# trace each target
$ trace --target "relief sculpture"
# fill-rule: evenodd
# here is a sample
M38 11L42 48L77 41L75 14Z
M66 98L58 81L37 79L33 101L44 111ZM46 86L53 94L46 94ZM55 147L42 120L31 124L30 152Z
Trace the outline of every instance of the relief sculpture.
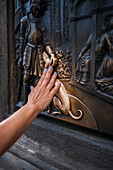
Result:
M113 95L113 15L111 15L107 17L105 21L108 23L105 23L105 27L106 31L105 34L103 34L97 47L96 48L96 54L98 57L100 53L102 55L100 65L96 74L96 84L99 90L101 90L101 91L110 95Z
M77 59L76 75L76 81L80 83L80 84L84 84L85 85L88 81L90 78L90 69L91 53L91 46L92 34L90 34L86 43L84 47L81 51ZM96 44L95 55L96 56L95 59L97 63L95 64L99 63L98 62L102 57L102 53L98 53L98 55L96 50L98 46L98 45L100 42L103 35L103 34L96 40ZM102 26L102 30L103 32L105 31Z
M56 109L57 107L58 111L53 111L53 115L55 116L57 114L61 115L64 114L65 116L70 115L72 119L78 120L82 118L83 114L82 110L79 109L75 111L79 114L76 117L71 111L71 105L69 95L67 92L67 91L63 84L60 80L61 79L69 78L71 75L71 63L70 65L71 60L70 51L66 50L65 52L62 50L58 51L56 51L56 56L58 60L57 66L53 68L55 69L53 70L56 70L58 77L57 75L57 79L55 83L57 85L60 81L61 85L61 86L59 90L56 94L56 95L53 99L53 103ZM48 65L48 55L45 53L43 53L43 57L45 64L45 66ZM50 105L48 109L49 109L48 111L49 115L52 111L52 106Z
M76 75L76 78L77 82L81 82L79 83L84 84L88 81L89 77L90 67L91 51L91 42L92 34L91 34L88 39L86 44L82 50L81 51L77 59Z
M30 12L25 16L21 19L20 30L20 54L19 61L18 63L23 72L24 87L25 93L25 101L23 102L26 102L28 95L30 91L30 85L35 86L37 83L42 74L42 71L46 68L47 68L52 65L56 70L58 74L58 78L67 78L71 77L71 70L72 72L71 63L71 58L70 51L66 50L66 51L61 50L56 52L56 57L52 50L49 44L45 35L45 28L43 24L42 17L46 9L47 3L47 1L33 0L32 0L30 6ZM73 119L80 119L82 116L82 111L80 110L77 111L81 114L77 117L72 114L70 110L70 103L68 95L66 90L63 84L61 82L61 87L59 91L56 95L58 97L54 97L53 102L54 106L60 110L60 112L66 115L70 115ZM59 81L58 79L56 83Z
M23 102L26 102L28 94L29 94L31 85L35 86L42 74L42 70L44 69L43 52L47 53L49 57L48 58L48 65L46 65L46 67L51 64L54 66L57 64L57 59L50 46L49 43L46 38L45 33L45 28L43 24L42 17L46 11L48 2L45 0L31 0L30 11L28 14L21 19L20 30L20 54L19 61L18 63L23 72L23 76L25 91L25 101Z
M81 120L85 120L87 116L87 119L89 119L90 123L90 125L88 125L94 129L97 129L97 124L95 119L92 113L87 106L76 97L69 94L66 89L62 81L63 80L65 81L71 77L72 69L72 61L71 52L68 50L64 50L62 49L55 52L58 62L57 60L57 64L54 68L54 69L57 73L57 79L55 83L57 85L60 81L61 85L61 86L59 90L54 97L52 102L48 108L48 114L52 114L54 116L58 115L67 117L68 120L69 118L69 117L73 120L79 121ZM43 55L43 59L46 67L47 64L48 66L48 62L49 62L47 53L44 52ZM83 123L81 123L81 125L85 123L87 123L83 121ZM55 108L54 110L53 108L53 104Z
M64 50L66 51L62 50L58 50L60 51L56 51L56 55L58 60L57 71L59 80L61 77L61 79L64 78L65 79L66 78L70 78L72 73L72 57L69 50Z
M48 113L52 113L54 115L60 115L69 116L74 120L79 120L83 118L83 113L82 108L84 105L79 100L79 99L74 97L69 94L68 93L62 81L63 80L68 80L68 82L72 75L72 52L65 47L63 48L58 48L61 50L55 50L55 52L53 52L48 41L46 37L45 26L44 26L42 17L45 13L49 4L47 0L31 0L30 3L30 12L28 12L26 16L25 16L21 19L20 28L20 55L18 63L20 68L21 68L23 77L24 85L24 91L25 99L24 103L26 102L28 95L30 91L30 85L35 86L39 80L41 76L44 69L49 67L52 65L58 76L57 75L56 85L60 80L61 84L61 88L53 99L53 102L49 107ZM81 72L79 76L79 81L82 77L81 73L85 72L84 73L83 77L88 79L89 69L90 56L91 36L88 40L87 44L80 54L78 60L80 60L80 56L81 54L81 59L85 61L84 65L86 69L83 69L83 62L79 63L78 66L79 67ZM57 16L56 25L57 23L56 31L60 29L60 12L58 8L59 4L60 6L60 1L54 4L57 4L56 8L57 8L56 12L58 17ZM78 107L72 106L72 102L77 103ZM51 110L52 104L56 108L55 110ZM88 109L86 109L88 114L92 117ZM88 50L87 55L84 53ZM67 10L67 5L65 11L66 12ZM85 57L82 56L84 54ZM87 81L86 79L84 82ZM54 33L53 31L52 34ZM59 44L58 42L57 45Z
M102 27L102 33L98 39L96 40L95 57L95 64L96 62L95 68L96 66L95 75L95 83L98 89L101 91L110 95L113 95L113 17L112 15L108 15L106 18ZM77 59L76 76L76 81L81 84L85 84L84 85L90 80L90 69L91 51L91 42L92 34L90 34L90 35L85 46L84 47L81 51Z
M63 114L67 116L68 115L72 116L70 117L76 120L78 120L82 118L83 114L82 110L78 109L77 111L79 115L77 116L74 115L71 111L71 107L70 107L71 105L69 97L69 95L66 90L63 84L61 82L61 87L59 91L57 92L55 97L53 99L53 103L55 107L60 111L58 112L53 112L53 115L58 114ZM59 81L60 80L56 80L56 85Z
M29 0L25 1L21 1L19 8L15 10L15 43L16 57L19 68L17 68L17 79L18 85L17 89L18 97L16 107L21 107L26 103L30 90L30 86L36 86L45 68L53 67L53 73L57 72L57 77L55 85L60 82L61 86L59 90L53 98L51 103L41 115L50 117L74 124L93 129L101 132L105 132L113 134L112 121L113 123L113 110L112 106L113 100L113 17L112 6L109 8L107 2L100 1L107 7L100 6L97 2L86 0L88 1L62 0ZM100 8L97 8L98 4Z

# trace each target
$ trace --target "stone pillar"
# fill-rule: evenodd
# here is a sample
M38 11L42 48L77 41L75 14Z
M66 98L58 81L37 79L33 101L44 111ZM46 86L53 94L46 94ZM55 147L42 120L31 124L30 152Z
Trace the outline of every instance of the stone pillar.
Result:
M0 121L4 119L7 115L9 111L9 105L8 103L9 95L8 91L9 93L8 78L8 39L7 22L7 1L5 0L1 0L0 5Z
M9 109L9 113L11 114L16 110L17 94L18 96L17 91L17 63L15 51L16 46L15 48L16 41L15 40L14 23L14 17L15 13L14 6L14 0L7 0L7 14L8 12L7 19L7 24L8 40L8 64L9 70L8 68L9 78L9 84L8 88L9 86L9 92L8 90L9 96L9 105L10 105ZM19 28L19 25L18 26Z
M15 50L14 45L15 47L14 36L14 2L13 0L7 1L9 0L1 0L0 5L0 121L7 117L9 115L7 114L13 113L15 105L16 93L15 91L16 87L16 67Z

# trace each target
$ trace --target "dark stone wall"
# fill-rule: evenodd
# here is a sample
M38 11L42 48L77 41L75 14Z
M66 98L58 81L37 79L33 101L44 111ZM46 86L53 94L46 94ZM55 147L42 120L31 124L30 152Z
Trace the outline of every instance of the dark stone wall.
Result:
M5 0L1 0L0 5L0 120L2 120L7 114L9 110L8 99L9 98L8 93L8 45L7 43L8 39L7 32L8 34L7 29L7 1Z
M10 0L10 1L7 0L7 10L8 14L7 19L8 35L8 59L9 61L8 66L9 78L8 82L9 80L9 102L10 108L9 113L13 113L14 112L16 108L17 96L17 72L16 61L17 63L15 52L15 45L14 28L14 0Z
M16 66L15 62L16 62L15 56L15 52L14 45L15 47L14 36L13 28L14 30L14 23L13 19L14 13L13 7L14 9L14 2L13 0L9 1L5 0L1 0L0 5L0 120L2 120L8 116L8 114L13 113L14 109L15 109L16 95Z

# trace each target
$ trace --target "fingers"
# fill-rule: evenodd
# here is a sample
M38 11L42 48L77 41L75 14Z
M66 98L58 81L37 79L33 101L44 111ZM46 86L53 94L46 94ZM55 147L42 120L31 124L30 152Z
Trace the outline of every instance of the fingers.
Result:
M47 70L46 77L45 75L42 85L43 90L45 87L46 87L50 80L52 72L53 72L53 67L49 67L48 72Z
M56 85L58 86L56 86L51 90L50 94L53 99L54 96L58 91L60 89L61 83L60 82Z
M34 88L33 86L30 86L30 87L31 92Z
M45 78L47 71L47 69L45 69L42 75L38 84L37 83L37 87L41 86Z
M50 91L53 87L55 83L57 75L57 73L55 72L52 77L49 83L48 82L47 91Z
M50 92L53 87L54 86L57 75L57 73L55 72L52 77L51 79L51 75L53 71L53 67L49 67L48 71L46 68L45 71L44 70L43 74L38 84L35 89L37 90L37 94L38 96L40 92L41 93L44 89L48 92ZM56 90L58 89L56 88L55 88Z
M30 103L35 105L36 106L37 106L39 112L40 112L46 108L50 103L54 96L58 91L61 85L60 81L56 86L55 84L55 87L53 87L55 83L56 77L57 77L57 73L55 72L51 78L51 76L53 71L53 67L50 67L48 70L46 69L43 74L38 84L34 89L33 85L31 88L31 92L28 97L28 101L29 105Z

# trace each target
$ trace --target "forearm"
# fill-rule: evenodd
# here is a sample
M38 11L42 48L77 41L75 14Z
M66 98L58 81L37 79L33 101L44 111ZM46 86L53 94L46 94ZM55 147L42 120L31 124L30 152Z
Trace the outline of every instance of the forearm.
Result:
M16 141L24 132L29 126L31 123L39 113L37 112L39 111L35 112L34 107L31 107L31 106L27 104L24 106L16 112L11 116L5 120L1 123L0 124L0 156L12 146Z
M28 101L26 105L25 105L11 116L2 122L0 124L0 156L12 146L16 141L24 132L29 126L38 114L44 110L51 102L54 96L58 91L60 87L60 84L54 87L55 82L57 75L55 72L53 75L52 74L53 70L53 69L51 66L47 71L47 69L44 71L42 76L39 82L35 88L33 86L30 93L28 97ZM52 77L50 76L52 75Z

